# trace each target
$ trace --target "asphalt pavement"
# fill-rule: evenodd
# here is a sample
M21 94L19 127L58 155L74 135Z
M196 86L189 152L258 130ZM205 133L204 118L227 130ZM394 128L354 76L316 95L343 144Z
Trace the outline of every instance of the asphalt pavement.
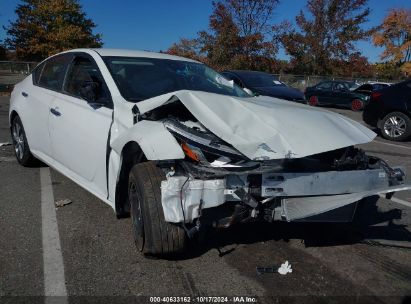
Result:
M375 197L368 199L359 206L357 215L353 224L301 224L284 223L268 224L260 223L237 226L223 231L208 233L202 243L192 243L189 253L175 260L148 259L137 253L133 243L130 218L118 220L110 207L59 173L42 165L32 168L23 168L15 161L12 146L0 146L0 303L44 303L53 300L62 303L103 303L178 302L205 303L245 301L262 303L291 302L405 303L411 299L411 191L396 193L393 200ZM50 243L46 242L44 211L45 197L44 172L50 172L49 200L70 199L72 203L55 210L56 218L55 256L62 258L63 277L66 297L44 298L49 284ZM391 165L403 165L411 174L411 142L393 143L378 137L371 143L361 146L366 152L383 158ZM0 97L0 143L10 142L8 123L8 97ZM255 267L270 267L276 270L286 260L292 265L292 273L283 276L277 273L258 274ZM361 114L345 110L333 110L361 122Z

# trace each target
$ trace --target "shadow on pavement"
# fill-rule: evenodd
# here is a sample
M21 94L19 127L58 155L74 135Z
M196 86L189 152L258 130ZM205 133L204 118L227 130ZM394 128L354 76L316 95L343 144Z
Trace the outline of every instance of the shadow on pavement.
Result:
M307 247L317 247L346 245L360 243L369 240L385 240L393 243L397 242L406 243L411 246L411 234L406 225L398 224L394 223L394 220L401 219L402 213L400 209L393 209L385 212L379 211L376 203L380 197L374 196L364 200L358 205L357 210L352 223L314 223L298 222L292 223L282 222L270 223L260 222L238 225L222 230L209 230L192 242L187 254L183 256L174 257L177 259L190 259L201 255L210 250L215 249L219 250L220 256L226 255L234 251L237 245L242 244L250 244L260 242L265 242L270 240L287 242L292 239L300 240ZM227 247L233 247L225 251L221 251L220 248Z

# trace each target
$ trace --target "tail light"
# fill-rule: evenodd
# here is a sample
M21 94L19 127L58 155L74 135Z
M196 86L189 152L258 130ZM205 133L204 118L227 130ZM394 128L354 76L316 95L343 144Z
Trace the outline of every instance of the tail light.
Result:
M380 92L372 92L371 96L371 100L376 101L377 101L381 98L383 94Z

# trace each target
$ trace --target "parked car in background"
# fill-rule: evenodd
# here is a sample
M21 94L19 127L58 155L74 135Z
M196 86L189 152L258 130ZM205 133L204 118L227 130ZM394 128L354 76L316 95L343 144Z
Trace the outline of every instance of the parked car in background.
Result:
M372 92L370 101L363 111L363 120L369 125L378 128L384 138L395 141L402 141L411 138L411 79L399 83L389 86L377 91Z
M269 96L287 100L292 101L301 102L305 102L304 94L299 90L288 86L284 83L280 81L273 75L268 73L255 71L235 70L230 70L220 73L228 79L234 81L234 83L245 89L250 91L255 94Z
M373 82L369 82L361 85L352 91L369 96L371 96L372 91L376 91L384 88L390 86L390 84L388 83Z
M335 106L349 108L355 111L362 110L368 101L369 97L365 94L359 93L355 91L350 90L352 83L344 81L323 81L314 86L306 88L305 93L305 97L307 100L309 105L314 106Z

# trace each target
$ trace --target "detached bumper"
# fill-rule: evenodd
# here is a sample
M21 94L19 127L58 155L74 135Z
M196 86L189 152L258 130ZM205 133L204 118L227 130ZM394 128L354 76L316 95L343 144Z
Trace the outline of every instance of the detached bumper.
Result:
M166 221L176 223L191 222L200 216L202 209L212 208L227 204L242 204L257 215L263 209L265 214L270 214L271 220L295 221L320 214L349 205L369 196L406 190L411 189L411 184L404 184L405 175L400 168L396 168L397 176L391 177L382 169L346 171L335 171L308 173L269 173L246 175L227 175L223 178L217 179L194 179L184 176L172 176L161 183L162 204ZM247 193L248 200L238 194L240 188Z

